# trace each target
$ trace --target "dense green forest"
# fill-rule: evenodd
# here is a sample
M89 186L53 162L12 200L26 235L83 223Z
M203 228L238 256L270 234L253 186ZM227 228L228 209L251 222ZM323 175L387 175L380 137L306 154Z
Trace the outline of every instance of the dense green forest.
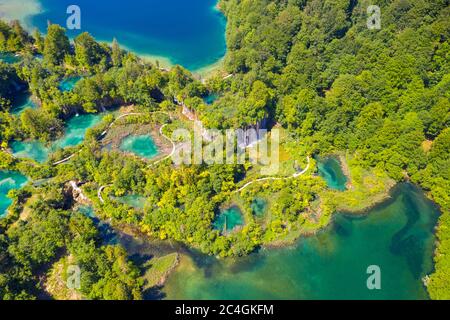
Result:
M436 270L429 280L428 289L432 298L450 298L450 245L448 232L450 215L450 104L449 100L450 86L450 9L448 1L403 0L391 1L377 1L382 13L380 30L369 30L366 25L368 1L254 1L222 0L221 7L228 19L226 69L235 76L228 86L230 96L224 95L211 113L205 112L206 123L224 123L232 126L246 124L249 111L244 102L253 103L254 97L272 97L260 102L261 110L251 110L253 120L269 116L287 128L312 153L325 153L346 149L362 167L375 167L386 171L390 177L398 181L408 179L422 186L441 207L442 211L438 232L439 242L435 258ZM234 103L240 106L229 122L223 121Z
M427 287L432 299L450 299L450 129L450 45L449 1L404 0L378 1L382 13L380 30L369 30L366 25L368 1L336 0L221 0L218 5L227 18L227 53L221 71L203 82L179 65L167 71L121 49L116 40L110 45L99 43L88 33L81 34L71 42L62 27L50 24L46 36L34 31L31 36L16 22L0 22L0 52L19 53L22 61L12 64L0 63L0 169L20 171L34 181L21 190L9 192L14 201L6 218L0 219L0 299L42 298L46 292L44 280L60 264L76 264L88 271L82 273L80 296L91 299L140 299L144 285L139 268L120 245L104 243L96 223L76 211L73 197L66 189L69 180L81 182L99 218L117 227L130 226L153 238L177 240L208 254L224 257L246 255L263 244L287 241L327 225L332 213L358 192L369 198L369 193L383 194L394 181L411 181L421 186L442 209L437 235L439 240L435 255L436 269L428 280ZM100 113L128 105L148 116L131 118L124 125L140 124L167 125L167 134L178 127L189 127L189 122L180 117L179 100L194 110L206 127L223 129L248 127L262 122L282 130L283 175L293 174L293 162L303 164L307 155L345 154L351 167L354 190L332 194L313 170L298 178L253 186L238 196L234 191L255 176L257 169L253 164L173 166L168 160L150 167L146 161L103 148L101 137L116 116L110 114L88 132L83 145L53 152L46 163L14 158L8 150L12 142L38 140L50 144L64 134L64 124L76 114ZM220 208L230 203L237 203L244 210L245 226L229 233L214 229L212 224ZM106 186L105 194L118 197L128 194L140 194L146 197L144 210L136 210L111 198L102 203L96 195L100 186ZM36 109L27 109L19 116L11 113L15 97L20 91L28 91L40 106ZM251 207L255 194L270 200L270 217L261 222L252 215ZM74 76L83 77L72 91L59 90L60 81ZM201 99L213 92L220 97L210 106ZM158 119L152 116L153 111L169 112L172 119ZM75 152L76 156L58 167L51 164ZM365 175L374 179L365 185Z

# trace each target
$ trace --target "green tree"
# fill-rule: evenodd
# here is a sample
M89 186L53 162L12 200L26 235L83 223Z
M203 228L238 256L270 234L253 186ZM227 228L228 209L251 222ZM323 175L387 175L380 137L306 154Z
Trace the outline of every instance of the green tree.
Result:
M47 33L44 43L44 49L43 53L44 57L44 62L51 66L59 65L63 63L65 56L70 53L70 45L69 40L65 33L65 29L58 25L53 24L48 26Z

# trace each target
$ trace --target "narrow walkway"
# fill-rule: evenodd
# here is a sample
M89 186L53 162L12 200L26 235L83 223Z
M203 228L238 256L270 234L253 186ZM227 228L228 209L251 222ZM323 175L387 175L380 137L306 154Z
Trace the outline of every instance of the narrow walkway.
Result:
M108 186L101 186L98 190L98 191L97 195L101 203L104 204L104 201L102 197L102 194L103 190Z
M172 145L172 149L171 153L162 159L156 161L149 165L149 167L153 166L163 161L164 161L169 158L172 157L176 149L176 145L174 141L172 140L167 136L162 131L165 126L167 126L167 124L163 124L165 125L161 126L159 131L160 135L161 135L169 141L170 141Z
M235 192L235 193L243 191L243 190L254 183L262 181L275 180L286 180L299 177L299 176L303 175L309 170L310 166L310 158L308 155L307 160L307 166L305 169L300 172L298 172L289 177L270 177L262 178L251 181L247 183L239 189L233 192Z
M119 120L125 117L135 115L143 115L146 113L141 113L129 112L131 113L126 113L121 115L112 121L107 128L107 129L102 132L99 139L102 139L108 132L115 123ZM58 165L66 162L73 158L74 156L82 151L82 149L67 157L52 164L53 166L57 166ZM169 113L162 111L155 111L148 114L158 113L161 113L167 115L171 119L172 119L171 115ZM163 135L166 138L173 144L174 144L167 136ZM175 150L174 147L171 154L172 155ZM160 132L161 134L161 129Z
M161 159L150 164L149 167L166 160L166 159L170 158L174 154L176 147L176 145L174 141L173 141L167 136L162 132L163 128L168 125L166 124L160 127L159 132L159 133L172 144L172 150L170 154ZM127 113L120 116L115 119L101 135L101 137L105 136L110 128L119 120L122 118L129 116L136 115L145 115L145 113L136 113L130 112L132 113ZM157 113L165 114L166 115L172 120L172 116L168 113L164 111L155 111L150 113L150 114Z
M81 152L81 150L80 150L75 153L65 158L54 163L53 162L53 166L57 166L58 165L66 162L73 158L75 155Z

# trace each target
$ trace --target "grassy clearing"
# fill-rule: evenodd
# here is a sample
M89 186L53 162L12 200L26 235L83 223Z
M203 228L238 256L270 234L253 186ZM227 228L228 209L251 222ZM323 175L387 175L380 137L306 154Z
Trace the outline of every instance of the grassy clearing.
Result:
M144 290L157 286L161 286L165 281L167 277L174 268L178 265L179 261L179 253L173 253L162 257L153 258L147 262L143 267L147 269L143 277L145 282L144 286Z

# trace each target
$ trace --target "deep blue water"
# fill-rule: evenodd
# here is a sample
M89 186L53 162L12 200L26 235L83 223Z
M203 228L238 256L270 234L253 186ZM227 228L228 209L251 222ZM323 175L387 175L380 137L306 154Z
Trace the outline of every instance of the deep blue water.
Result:
M31 98L31 94L28 92L19 92L15 97L14 101L12 101L12 106L10 110L13 115L19 116L24 111L29 108L33 108L33 109L37 108L37 106L33 101Z
M139 54L166 57L170 59L173 64L180 64L192 71L213 64L223 57L226 49L225 38L225 30L226 22L224 17L215 7L217 0L146 0L129 0L125 2L117 0L102 1L82 0L73 1L69 0L40 0L44 12L30 18L32 25L38 27L42 33L46 31L48 21L66 26L66 21L69 16L66 12L68 5L77 4L81 10L81 30L69 30L68 35L72 38L82 32L87 31L99 40L110 41L115 37L120 44Z

